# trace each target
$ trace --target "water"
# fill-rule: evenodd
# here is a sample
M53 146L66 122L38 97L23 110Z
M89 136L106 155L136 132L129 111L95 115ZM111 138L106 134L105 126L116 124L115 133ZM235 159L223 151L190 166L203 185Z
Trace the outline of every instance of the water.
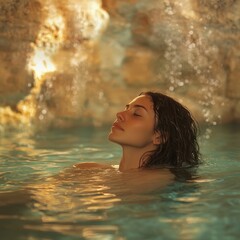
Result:
M172 179L166 172L159 170L157 181L144 172L135 171L128 173L121 173L114 169L102 169L80 170L72 167L75 163L86 162L98 162L117 165L121 154L120 147L107 141L108 128L95 129L91 128L67 130L54 130L38 133L34 133L26 131L9 131L0 137L0 147L1 168L0 177L0 227L2 240L20 239L43 240L53 239L60 240L85 239L174 239L240 239L239 225L240 211L240 192L239 188L240 174L239 125L213 126L210 138L201 140L201 147L204 159L204 163L193 173L191 178L179 173Z

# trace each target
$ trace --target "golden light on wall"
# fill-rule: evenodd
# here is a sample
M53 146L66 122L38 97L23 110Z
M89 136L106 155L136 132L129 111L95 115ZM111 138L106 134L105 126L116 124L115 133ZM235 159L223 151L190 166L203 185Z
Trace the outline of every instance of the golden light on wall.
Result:
M60 11L56 7L53 3L48 5L47 12L47 16L45 20L41 26L39 32L35 41L31 45L33 50L29 56L27 66L26 66L28 71L33 74L35 82L34 86L31 90L30 94L24 99L18 103L17 107L18 111L22 113L22 116L30 120L36 116L37 108L38 103L37 102L36 97L41 90L42 83L45 81L44 75L48 73L52 73L58 70L53 60L53 58L59 50L64 42L65 22L63 17Z
M56 71L56 67L52 59L52 58L59 48L64 41L64 35L65 25L64 20L61 14L54 5L49 5L48 12L48 16L42 26L40 30L36 40L32 45L33 51L28 60L27 69L34 74L35 81L42 79L43 75L47 73Z
M56 70L56 66L55 65L52 61L50 56L43 50L45 49L36 49L34 54L30 59L28 66L29 70L33 72L34 76L34 79L37 80L41 79L44 74L46 73L53 72Z

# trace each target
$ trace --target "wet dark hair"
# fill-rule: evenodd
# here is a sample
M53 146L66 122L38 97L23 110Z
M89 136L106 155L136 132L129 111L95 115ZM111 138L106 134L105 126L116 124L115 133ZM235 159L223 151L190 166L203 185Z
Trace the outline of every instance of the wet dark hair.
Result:
M153 151L145 153L140 160L139 167L143 168L160 167L191 167L195 166L199 164L201 160L200 159L199 146L197 141L198 127L197 122L193 118L191 114L188 109L172 98L168 96L161 93L155 92L144 92L139 95L145 95L150 97L153 103L153 107L155 114L155 122L154 131L160 133L161 140L162 143L158 145L157 149Z

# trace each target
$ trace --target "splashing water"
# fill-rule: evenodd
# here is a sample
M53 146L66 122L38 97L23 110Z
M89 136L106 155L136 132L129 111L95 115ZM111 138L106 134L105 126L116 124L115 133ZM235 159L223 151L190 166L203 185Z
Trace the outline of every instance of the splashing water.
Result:
M170 18L167 24L169 24L169 28L175 33L171 36L165 39L166 49L164 56L166 60L165 69L165 79L168 79L168 89L170 93L175 92L185 94L192 96L197 95L198 103L201 107L201 114L207 126L205 134L204 133L205 138L209 138L211 134L211 126L217 125L221 119L221 113L212 110L217 103L216 95L220 90L223 85L222 77L218 76L215 71L221 68L214 66L214 59L211 59L211 56L217 56L219 50L216 45L210 45L211 38L211 30L201 24L202 20L200 17L198 24L196 21L190 21L182 25L178 23L182 20L175 20L181 16L193 19L198 19L191 6L184 6L175 2L175 6L171 5L168 1L165 6L165 11L166 15L172 16L176 15L176 18ZM224 100L220 102L223 107L224 104ZM197 94L196 92L196 88L198 88Z
M156 0L152 2L140 1L136 3L130 2L120 2L102 1L103 7L101 5L101 1L71 0L66 1L42 0L41 4L43 15L36 35L30 43L31 49L27 56L26 70L28 75L33 75L34 83L29 83L30 90L22 100L18 102L12 107L0 107L0 124L3 130L7 125L30 125L34 122L47 126L51 125L63 127L70 126L76 122L80 124L98 125L109 124L113 119L117 110L126 102L138 93L147 89L155 89L171 95L189 108L200 122L210 126L218 124L222 119L223 112L226 120L226 108L234 105L225 96L226 70L222 64L224 54L214 35L223 40L221 29L210 25L214 21L223 21L217 14L222 8L214 8L206 2L196 3L189 0L182 2ZM228 11L233 3L226 5ZM202 12L207 13L203 16Z
M0 123L2 131L7 125L15 126L31 126L32 121L37 119L41 121L45 119L48 115L49 109L45 102L47 97L51 95L51 89L55 88L56 82L61 82L62 74L66 77L65 73L70 73L70 79L66 79L69 83L66 89L72 97L70 101L72 106L76 107L78 101L77 98L79 94L84 91L85 82L84 79L84 64L88 59L85 48L88 44L93 45L96 40L105 27L108 19L107 13L103 11L97 12L101 10L99 2L93 1L69 1L66 5L65 11L70 11L73 15L73 19L67 19L59 3L49 0L43 2L43 10L45 14L45 19L41 24L37 37L31 44L32 51L28 55L26 69L34 78L34 84L28 84L32 91L16 105L16 112L9 107L0 108ZM71 30L69 24L71 24L74 30L72 35ZM89 41L84 44L85 38ZM55 116L49 114L52 118ZM67 53L64 49L68 49ZM65 28L68 24L68 29ZM78 74L81 74L80 79ZM42 88L45 88L44 93Z

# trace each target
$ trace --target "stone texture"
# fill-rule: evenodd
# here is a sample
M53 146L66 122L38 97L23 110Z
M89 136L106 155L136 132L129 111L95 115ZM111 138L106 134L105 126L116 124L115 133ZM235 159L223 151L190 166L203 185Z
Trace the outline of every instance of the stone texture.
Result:
M235 51L230 56L227 60L229 60L225 63L226 65L228 70L227 73L227 80L228 78L227 85L227 96L230 98L236 99L240 99L240 66L239 68L240 60L240 56L239 51L240 53L240 46L239 49L234 49Z
M124 61L122 65L122 72L123 78L126 84L132 86L147 86L152 84L156 82L156 74L154 70L154 66L157 59L157 57L154 53L154 52L147 48L136 46L137 47L133 47L126 49L126 53Z
M240 121L240 101L239 99L235 105L235 114L234 118L235 122L239 123Z
M1 1L0 4L0 62L1 66L0 71L1 81L0 96L0 106L10 105L11 107L15 107L18 101L24 98L29 92L34 81L33 76L26 71L26 67L28 55L31 50L31 43L36 37L42 17L41 12L41 5L39 1L32 0L34 1Z
M239 73L240 5L239 1L216 0L212 1L202 0L167 1L157 0L150 1L140 0L125 0L121 1L111 0L19 0L0 0L0 125L18 125L18 122L45 126L66 127L76 125L93 125L98 126L110 123L115 117L116 112L140 92L148 90L157 90L175 97L190 109L197 120L211 124L240 121L239 101L240 97Z

